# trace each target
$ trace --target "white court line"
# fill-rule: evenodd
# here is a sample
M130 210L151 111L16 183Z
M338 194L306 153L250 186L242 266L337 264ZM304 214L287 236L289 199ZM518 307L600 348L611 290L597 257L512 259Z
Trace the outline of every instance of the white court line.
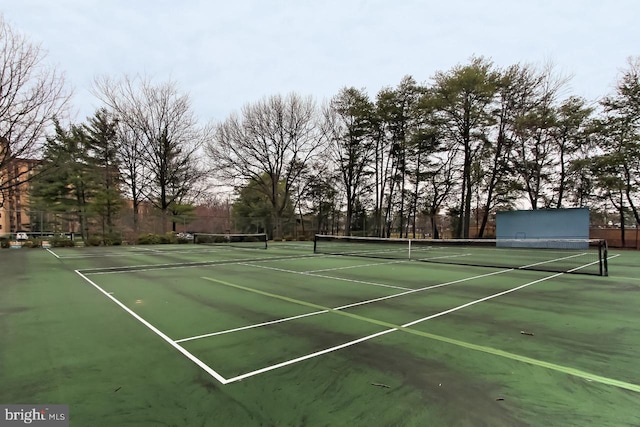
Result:
M333 308L331 309L337 311L358 306L381 301L414 293L433 289L451 285L489 276L505 273L514 269L508 269L470 277L416 289L411 289L405 292L357 302ZM178 340L175 342L181 342L210 337L236 331L245 330L293 320L303 317L327 313L327 310L320 310L302 315L294 316L250 325L242 327L189 337ZM326 278L338 280L344 279L325 276L321 276ZM255 266L247 263L248 266L263 268L262 266ZM292 273L302 274L302 273L294 271L288 271ZM288 270L281 270L286 272Z
M158 252L158 250L156 249L145 247L138 247L137 249L141 251L147 251L154 252Z
M466 281L516 270L514 269L507 269L494 272L458 280L416 289L397 287L408 291L406 292L371 299L333 308L333 310L341 310L367 304L407 295L413 293L437 288L459 283ZM215 332L184 338L175 342L182 342L205 338L243 330L251 329L294 320L304 317L327 313L326 309L301 315L278 319L274 320L232 329ZM295 274L306 275L336 280L371 285L388 287L393 286L368 282L329 276L313 274L309 272L302 272L272 267L254 265L247 263L241 264L250 267L260 268ZM545 262L526 265L520 268L528 268ZM574 271L589 265L588 264L569 271ZM556 259L558 261L567 258L572 258L573 256ZM359 265L362 267L380 264L369 264L365 265Z
M149 256L149 252L138 252L116 253L110 253L108 252L103 254L87 254L83 255L63 256L59 257L62 259L86 259L93 258L114 257L126 257L143 255L145 256Z
M232 383L238 381L279 368L297 363L306 360L344 348L384 335L397 330L398 329L393 329L385 330L368 336L333 347L322 350L293 359L273 365L253 371L234 377L227 379L227 383Z
M308 276L337 280L355 283L388 288L404 290L412 290L412 288L403 287L399 286L382 284L373 282L363 281L353 279L341 278L310 273L283 269L279 268L251 264L246 262L240 263L241 265L271 270Z
M336 346L270 366L252 371L226 380L230 383L286 366L324 354L345 348L362 342L398 330L398 328L393 328L374 334ZM539 279L524 284L474 301L410 322L400 326L403 327L409 327L425 321L451 313L479 303L505 295L535 284L557 277L564 275L566 273L562 272ZM515 269L508 269L484 275L482 276L486 276L517 270ZM408 292L399 294L377 299L387 299L408 294L413 292ZM534 263L519 268L525 268L537 265L538 263ZM569 271L576 271L586 266L580 266ZM350 306L344 306L333 310L343 309ZM353 306L366 303L366 302L349 305ZM446 284L433 286L436 287L445 286ZM475 277L467 279L468 280L475 278Z
M59 259L60 259L60 256L58 255L50 249L49 248L45 249L54 256Z
M298 319L329 312L327 310L318 311L295 316L284 318L274 320L246 326L206 334L175 340L176 343L178 343L195 340L239 331L280 323L296 319Z
M576 254L551 260L547 260L535 263L530 264L519 268L524 269L531 267L555 262L587 255L587 253L579 253L581 254ZM594 264L598 262L598 261L590 263L589 263L579 267L569 270L567 271L571 272Z
M314 255L296 255L288 257L269 257L261 259L252 258L237 260L226 260L204 261L163 264L151 264L128 266L124 266L106 267L79 270L88 275L129 273L186 268L207 267L219 265L241 265L247 262L266 262L306 258Z
M207 365L188 351L140 316L88 278L78 270L74 271L86 281L93 286L141 323L163 339L165 341L218 381L223 384L227 384L229 382L225 378Z
M253 371L227 379L227 383L232 383L238 381L279 368L290 365L341 349L399 330L398 328L391 328L362 338L361 338L303 356ZM427 320L454 312L478 303L492 299L524 288L565 274L566 273L558 273L553 275L524 284L517 287L488 296L427 317L401 325L401 327L408 327Z
M233 382L239 381L245 378L256 375L305 360L359 343L398 330L397 328L390 329L314 353L257 370L228 379L225 378L207 365L173 340L156 328L88 278L78 270L75 270L76 273L140 322L151 330L206 372L221 383L226 384ZM558 276L565 273L560 273L531 282L509 290L498 293L428 317L402 325L402 327L406 327L434 317L450 313L477 303L491 299ZM448 284L470 280L476 278L498 274L508 271L512 271L514 269L509 269L447 283L432 286L431 288L445 286ZM420 291L424 288L410 291L403 293L375 299L380 300ZM364 301L337 308L341 309L367 303ZM302 317L320 313L324 311L298 316ZM59 258L53 251L48 251L53 255ZM267 259L260 261L269 261Z
M364 264L348 266L339 267L322 269L314 270L308 270L303 273L307 274L323 272L349 269L360 268L374 266L386 265L393 264L405 263L409 262L408 258L403 260L399 260L387 262L383 262Z
M562 275L566 273L558 273L553 275L527 283L523 285L494 294L447 310L401 325L403 327L409 327L422 322L445 315L482 302L504 295L541 282L542 282Z
M148 248L140 246L127 246L130 250L123 252L108 252L97 254L86 254L80 255L56 256L61 259L78 259L91 258L114 257L123 257L143 255L147 256L155 254L170 255L174 254L209 253L215 253L233 250L254 251L255 249L232 247L234 248L229 248L221 246L208 246L197 245L200 247L195 247L192 249L182 249L178 250L158 248ZM182 245L184 246L189 247L189 245Z
M459 258L473 255L469 253L461 253L463 254L448 255L444 255L435 257L417 258L411 258L415 260L427 262L431 260L449 259L454 258Z
M135 250L117 253L118 252L107 252L99 254L70 255L68 256L58 256L62 259L80 259L91 258L114 257L146 256L160 254L164 255L200 253L204 254L220 252L220 250L212 249L208 249L196 248L198 249L184 250L151 250L147 249L143 251L141 250Z

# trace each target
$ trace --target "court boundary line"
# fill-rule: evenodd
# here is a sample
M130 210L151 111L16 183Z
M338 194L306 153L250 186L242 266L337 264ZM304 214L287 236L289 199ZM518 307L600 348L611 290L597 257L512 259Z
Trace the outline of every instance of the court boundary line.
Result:
M195 336L175 340L176 343L181 343L225 334L235 332L241 331L274 324L281 323L288 321L316 315L326 313L329 311L325 310L320 310L322 311L317 311L303 314L259 323L220 331L211 333L203 334Z
M391 323L325 307L320 305L275 294L203 276L202 279L210 281L230 287L243 290L309 307L328 311L343 316L390 328L368 336L296 358L233 377L227 379L227 383L231 383L286 366L324 354L348 347L391 332L400 331L478 351L548 369L592 381L621 388L640 393L640 385L602 376L577 369L520 355L502 350L470 343L409 328L415 324L459 310L533 285L566 274L564 273L556 273L492 295L473 301L443 312L401 325Z
M259 265L254 265L243 260L239 265L247 266L256 268L260 268L288 273L297 274L314 277L337 280L367 285L397 289L408 291L414 290L411 288L404 287L373 282L357 280L356 279L340 278L324 275L312 273L308 273L303 271L289 270L276 267L263 266ZM365 266L372 266L369 264Z
M51 254L58 259L60 259L62 258L50 249L48 247L46 250Z
M123 303L87 277L83 273L78 270L74 270L78 275L126 312L153 332L195 364L223 385L228 383L229 381L216 371L173 340L161 331L132 310Z
M397 297L408 295L414 293L451 285L479 278L500 274L511 271L517 271L517 268L508 268L484 274L442 283L421 288L414 289L406 288L406 292L374 298L333 308L333 310L341 310ZM235 328L192 336L179 339L177 342L184 342L221 335L228 333L235 332L262 327L294 320L305 317L309 317L314 315L325 314L328 310L321 310L314 312L267 321ZM358 281L351 279L322 275L311 273L259 265L255 265L248 263L242 263L241 265L289 273L350 282L380 286L388 286L371 282ZM560 275L566 273L555 273L555 275ZM525 269L531 265L525 265ZM581 266L575 269L585 268Z
M314 270L307 270L303 272L307 274L312 274L330 271L334 271L351 269L358 268L383 265L408 263L410 260L395 260L393 261L383 262L354 265L322 269Z
M422 332L410 329L403 325L399 326L390 323L386 324L393 327L389 330L380 332L373 335L380 336L398 330L407 332L480 351L494 350L493 354L556 370L572 375L630 390L640 392L640 386L622 381L616 380L561 366L494 349ZM73 271L145 326L223 385L243 379L250 373L228 379L224 377L143 318L83 274L81 270L77 269ZM565 273L558 273L551 276L493 295L489 296L477 301L484 301L560 275ZM327 308L328 311L381 325L385 325L385 322ZM262 368L260 373L274 369L291 364L290 360L266 368ZM329 353L336 350L332 348L316 352L317 355ZM232 286L239 287L230 283L204 277L206 279ZM355 341L362 342L374 337L368 335ZM354 344L350 342L342 344L339 348L344 348ZM429 319L425 318L410 323L416 324ZM250 260L254 262L270 261L270 259ZM52 251L47 249L55 258L61 258ZM464 308L460 306L460 308L447 310L449 312ZM463 306L473 305L478 302L472 302ZM431 315L430 318L446 314ZM249 288L240 287L247 290L256 291ZM296 256L301 259L307 256ZM494 272L487 275L501 273Z
M86 259L106 257L121 257L146 255L147 256L180 254L201 253L205 254L210 253L216 253L228 251L229 248L209 246L211 247L199 247L191 249L178 249L174 250L168 249L164 250L158 249L145 248L140 246L128 246L131 250L119 252L109 252L102 254L88 254L68 256L63 255L61 256L49 249L47 250L59 259L67 259L71 260L78 259ZM67 248L71 250L75 248ZM183 247L186 245L180 245Z
M103 254L90 254L70 256L57 256L61 259L70 260L85 259L109 257L119 257L142 256L167 255L179 254L198 253L206 254L220 252L220 251L210 249L208 250L199 248L191 250L161 251L158 250L154 251L132 251L119 253L111 252Z
M90 275L113 274L130 273L167 270L173 269L205 267L209 266L242 264L248 262L260 262L279 261L283 260L308 258L315 255L299 255L283 256L267 257L260 259L251 258L234 260L199 261L178 263L156 264L147 264L128 266L102 267L86 269L79 269L83 274Z

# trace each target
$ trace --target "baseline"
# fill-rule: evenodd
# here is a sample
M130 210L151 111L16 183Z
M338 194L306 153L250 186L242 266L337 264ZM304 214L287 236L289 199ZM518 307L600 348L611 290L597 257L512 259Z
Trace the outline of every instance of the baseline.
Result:
M218 249L214 249L196 248L188 250L155 250L144 248L137 248L136 250L132 250L120 252L107 252L99 254L64 255L60 256L51 251L50 252L55 256L61 259L87 259L92 258L115 257L144 256L165 255L182 254L201 253L205 254L209 253L222 252Z
M159 264L148 264L128 266L102 267L78 270L87 275L126 273L173 269L188 268L202 267L220 265L228 265L241 264L249 262L266 262L293 259L299 259L309 257L314 255L294 255L290 256L283 256L267 257L260 259L251 258L235 260L225 260L201 261L177 263Z

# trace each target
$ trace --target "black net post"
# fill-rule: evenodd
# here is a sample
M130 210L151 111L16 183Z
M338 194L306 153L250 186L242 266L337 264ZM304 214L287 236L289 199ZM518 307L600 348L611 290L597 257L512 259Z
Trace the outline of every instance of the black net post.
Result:
M608 246L606 240L603 240L602 243L603 258L602 259L602 268L601 275L606 276L608 276Z

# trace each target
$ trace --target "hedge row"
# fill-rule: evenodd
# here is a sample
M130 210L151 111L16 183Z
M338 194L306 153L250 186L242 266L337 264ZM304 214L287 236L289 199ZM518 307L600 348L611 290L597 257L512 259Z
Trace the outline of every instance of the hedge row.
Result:
M155 234L151 233L140 235L137 240L137 244L143 245L162 244L185 244L190 242L189 240L184 238L178 237L174 234L171 231L163 235Z
M42 247L42 242L47 241L53 247L74 247L74 241L64 237L53 237L51 238L40 238L30 239L23 242L22 245L23 248L38 248ZM10 248L10 244L11 240L6 237L0 237L0 248Z
M183 244L190 243L190 240L177 236L170 232L162 235L152 233L140 235L137 240L137 244L145 245L158 244ZM29 248L33 248L42 247L42 242L47 241L53 247L74 247L76 242L65 237L52 237L50 238L42 238L30 239L23 242L22 247ZM91 236L84 242L85 246L115 246L124 244L121 236L115 234L105 236L95 235ZM4 236L0 238L0 248L10 248L10 239Z

